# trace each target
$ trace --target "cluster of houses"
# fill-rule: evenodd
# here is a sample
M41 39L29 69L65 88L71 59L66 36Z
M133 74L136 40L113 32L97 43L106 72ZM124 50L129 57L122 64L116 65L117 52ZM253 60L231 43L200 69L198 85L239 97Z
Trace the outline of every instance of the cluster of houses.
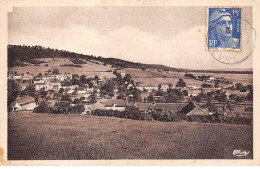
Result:
M91 114L91 112L97 109L102 110L108 110L125 111L127 106L133 106L137 108L140 112L142 112L146 113L154 111L164 113L170 112L186 114L187 116L192 115L206 115L210 114L207 109L203 109L201 108L193 102L183 103L145 103L139 102L133 103L135 102L129 102L122 99L110 99L104 105L99 103L99 102L92 105L85 105L85 112L82 114Z
M34 85L36 91L42 90L49 91L53 91L51 98L49 101L52 105L59 99L61 98L62 94L59 93L60 89L63 88L65 93L71 95L71 99L80 98L84 98L81 103L84 104L85 110L84 114L90 114L94 110L99 109L124 111L127 106L134 106L141 111L146 112L151 111L176 112L180 111L186 106L191 104L190 99L186 99L183 103L147 103L146 104L142 96L142 102L133 103L126 100L120 99L115 99L118 94L118 90L114 89L115 96L108 98L101 98L100 93L99 84L100 84L108 79L111 79L117 77L111 72L101 72L100 76L97 80L93 80L90 82L94 85L90 87L86 84L84 87L72 84L67 82L73 77L70 73L61 74L57 74L47 73L41 76L35 76L28 73L26 74L10 73L8 78L16 80L20 82L21 91L25 90L27 86ZM250 91L242 92L235 90L226 90L222 88L203 88L198 84L187 84L186 87L177 87L173 85L170 86L168 83L154 84L147 84L139 82L135 82L135 87L142 92L140 96L147 94L153 93L159 90L166 92L170 87L176 89L185 90L187 94L186 98L196 97L203 92L205 93L214 92L220 90L225 93L228 97L231 95L235 95L246 96ZM22 97L18 97L12 105L14 111L20 111L25 110L30 111L34 109L37 105L33 97L27 96ZM194 113L205 114L210 113L200 108L193 102L192 103L193 107L190 111L185 114ZM91 104L87 100L91 94L95 91L97 98L97 103ZM132 83L127 86L127 89L134 87ZM122 71L120 76L124 77L126 73ZM215 78L208 78L211 80L215 80ZM155 95L154 98L158 97L160 97Z

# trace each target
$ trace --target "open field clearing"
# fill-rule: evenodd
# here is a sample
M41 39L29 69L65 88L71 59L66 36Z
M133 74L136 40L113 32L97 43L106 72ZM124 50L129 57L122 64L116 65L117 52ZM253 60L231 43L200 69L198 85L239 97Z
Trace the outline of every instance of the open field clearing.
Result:
M252 126L248 125L222 124L211 124L180 122L173 123L153 121L142 121L103 117L76 115L66 115L40 114L20 112L21 113L9 113L8 124L8 160L63 160L86 159L223 159L238 158L232 155L233 150L246 150L251 152L248 156L239 158L252 158L252 152L253 146L252 139L253 135L252 130Z
M157 85L163 83L170 83L175 86L179 80L179 78L165 78L159 77L156 77L152 78L132 78L137 82L143 82L145 84L152 84ZM183 78L184 82L188 85L201 85L205 82L188 78ZM206 82L207 83L211 85L214 85L214 83L210 82Z
M57 59L46 58L44 59L37 59L39 60L47 62L48 63L42 63L37 66L31 64L27 66L23 67L19 67L17 66L10 68L11 71L19 73L24 73L24 74L28 72L33 73L36 75L40 73L44 74L44 73L50 69L50 70L57 69L62 73L64 74L66 72L68 73L81 75L84 74L88 76L89 77L94 77L95 75L100 76L100 72L105 72L113 69L110 65L106 66L98 62L94 62L96 63L86 61L85 60L86 64L81 64L79 65L83 67L62 66L59 65L69 64L73 64L74 63L69 60L64 58L65 59L55 58ZM48 66L46 66L44 65L48 64Z
M137 78L143 78L160 77L170 77L181 78L183 77L185 73L181 72L180 73L176 72L159 72L156 70L145 70L129 68L126 68L122 70L124 71L132 76L132 77Z
M231 81L235 84L236 83L240 83L244 85L253 84L253 74L233 74L217 73L193 73L195 76L206 75L217 77L223 77L227 80Z

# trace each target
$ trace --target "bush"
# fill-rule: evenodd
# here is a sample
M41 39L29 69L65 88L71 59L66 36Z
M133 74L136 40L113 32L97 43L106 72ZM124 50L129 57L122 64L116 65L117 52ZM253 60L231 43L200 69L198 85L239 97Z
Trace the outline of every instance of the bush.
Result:
M72 101L71 96L67 94L66 94L61 97L61 101L73 102Z
M60 102L56 102L51 112L51 113L56 114L69 114L69 112L72 112L72 105L71 107L70 102L66 101L58 101Z
M38 106L35 108L34 108L33 112L38 113L50 113L51 111L51 109L48 104L44 101L40 102Z
M181 114L169 112L159 112L153 111L151 114L153 119L158 121L173 122L179 121L183 119L183 115Z
M112 117L123 118L137 120L153 120L151 113L146 113L138 111L136 108L132 107L130 108L126 108L128 109L124 111L110 110L94 110L92 113L92 115L99 116L105 116Z
M80 114L84 112L85 110L85 109L84 105L81 105L77 104L72 107L72 112L71 110L70 114Z
M73 106L71 106L70 102L66 101L60 101L56 103L55 103L54 107L51 109L51 113L56 114L80 114L84 112L85 110L85 109L84 105L81 105L77 104Z

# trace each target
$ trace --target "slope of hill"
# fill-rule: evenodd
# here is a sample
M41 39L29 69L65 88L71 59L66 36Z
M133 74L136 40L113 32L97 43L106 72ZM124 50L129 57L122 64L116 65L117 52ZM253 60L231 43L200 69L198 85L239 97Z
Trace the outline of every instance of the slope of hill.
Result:
M110 65L115 68L132 68L145 70L146 69L154 69L160 71L164 71L187 72L193 72L216 73L221 73L244 74L251 74L254 72L251 70L213 70L196 70L186 69L174 68L162 65L152 64L147 64L131 62L116 58L104 58L100 56L86 55L67 51L41 47L42 46L8 45L8 67L20 66L19 67L27 66L26 62L32 64L37 65L46 62L37 60L37 59L48 58L67 58L71 60L75 64L85 64L86 61L93 62L102 62L105 66ZM66 65L69 66L74 66L72 65Z

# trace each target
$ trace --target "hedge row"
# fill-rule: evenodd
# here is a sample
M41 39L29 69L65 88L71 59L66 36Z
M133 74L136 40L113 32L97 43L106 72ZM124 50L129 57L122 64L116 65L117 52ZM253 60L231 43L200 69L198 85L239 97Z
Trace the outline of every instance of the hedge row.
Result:
M105 116L112 117L123 118L137 120L153 120L152 115L151 117L151 113L147 113L136 111L124 111L108 110L95 110L91 112L92 115L99 116Z
M124 111L108 110L95 110L91 112L91 115L100 116L104 116L122 118L137 120L148 120L148 121L152 120L168 122L174 122L184 120L191 122L212 123L220 123L241 124L245 124L249 125L252 124L252 119L243 117L242 116L228 117L221 114L216 113L212 115L203 116L195 115L191 116L187 116L182 114L167 112L168 113L154 111L145 113L146 112L141 112L137 109L133 107L126 107L128 108ZM85 109L83 105L77 105L71 106L69 102L60 101L62 102L57 102L53 107L49 107L46 103L47 102L41 102L34 110L34 112L39 113L65 114L80 114L85 111Z
M242 124L251 125L253 121L252 119L244 117L239 116L231 117L227 117L223 115L217 115L219 116L214 115L200 116L192 115L194 116L184 116L184 120L191 122L195 122L208 123L220 123L237 124Z
M60 114L80 114L85 111L84 105L79 105L77 104L73 106L71 106L70 102L64 101L57 102L53 107L50 107L47 103L43 101L44 102L40 102L38 106L35 108L33 112L38 113L43 113Z
M216 113L216 114L204 116L196 115L190 116L186 116L182 114L173 113L167 112L169 113L155 112L150 112L146 113L137 111L129 112L131 111L125 111L105 110L96 110L91 112L91 114L95 116L104 116L122 118L137 120L152 120L168 122L175 122L183 120L191 122L212 123L219 123L240 124L244 124L251 125L252 123L252 119L239 116L233 117L228 117Z

